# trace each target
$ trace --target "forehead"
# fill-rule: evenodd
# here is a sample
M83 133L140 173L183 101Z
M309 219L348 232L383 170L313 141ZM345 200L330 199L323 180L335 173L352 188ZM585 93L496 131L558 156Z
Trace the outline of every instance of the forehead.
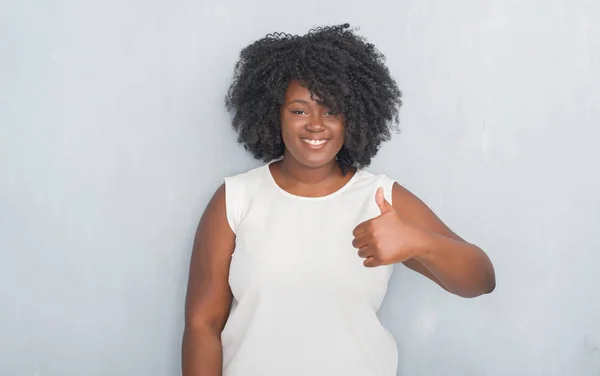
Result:
M314 95L311 96L311 92L302 81L298 80L291 80L289 83L285 93L285 101L288 102L295 100L299 100L306 101L310 103L312 102L316 103L319 102L319 98Z

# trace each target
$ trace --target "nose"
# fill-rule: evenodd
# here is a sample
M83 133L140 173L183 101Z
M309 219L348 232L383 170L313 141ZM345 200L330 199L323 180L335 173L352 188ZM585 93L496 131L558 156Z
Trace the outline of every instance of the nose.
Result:
M316 115L312 115L311 117L310 115L309 121L306 125L307 132L308 131L314 133L318 133L323 131L325 128L323 125L322 119L320 116Z

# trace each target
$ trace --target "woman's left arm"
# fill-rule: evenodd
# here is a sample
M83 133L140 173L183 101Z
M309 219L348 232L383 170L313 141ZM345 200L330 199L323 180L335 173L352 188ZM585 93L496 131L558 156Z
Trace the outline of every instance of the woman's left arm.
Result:
M484 251L477 246L465 241L444 224L428 206L408 190L397 183L393 185L392 200L392 205L394 209L404 220L420 229L416 231L418 235L415 244L419 249L413 258L403 261L405 265L433 280L450 292L463 297L474 297L492 292L495 287L495 273L493 265Z

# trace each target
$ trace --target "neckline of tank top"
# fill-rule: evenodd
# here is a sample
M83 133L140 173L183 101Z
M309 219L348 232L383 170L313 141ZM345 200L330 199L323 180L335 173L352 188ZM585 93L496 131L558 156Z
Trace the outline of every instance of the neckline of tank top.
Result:
M270 170L270 165L280 160L281 159L276 159L270 162L269 162L263 166L263 170L264 170L267 176L270 183L277 191L286 196L294 199L308 201L320 201L332 198L342 193L350 187L357 178L362 169L357 169L354 174L344 185L334 192L324 196L313 197L296 195L289 192L280 187L275 180Z

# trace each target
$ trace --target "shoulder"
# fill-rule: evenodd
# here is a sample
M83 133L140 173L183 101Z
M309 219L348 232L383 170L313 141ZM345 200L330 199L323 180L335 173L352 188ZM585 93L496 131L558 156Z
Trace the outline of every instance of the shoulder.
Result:
M376 185L379 184L392 183L395 181L384 174L380 174L372 172L368 170L358 170L355 175L352 179L358 184L372 184Z
M244 182L246 183L254 181L261 180L266 174L268 168L267 164L254 168L245 172L227 176L224 178L225 184L230 183L239 183Z
M425 204L420 199L408 189L404 186L397 182L393 182L392 195L394 202L393 206L397 209L403 208L405 211L407 207L419 207Z
M224 183L227 194L239 194L242 192L250 193L262 188L265 182L270 179L270 175L267 164L261 166L242 173L228 176L224 178Z
M354 178L357 185L368 186L371 190L375 191L379 188L383 188L384 192L384 196L387 201L391 203L393 198L392 193L395 185L399 184L393 179L384 174L379 173L375 173L367 170L359 170Z
M382 173L376 173L366 170L361 170L356 173L359 175L357 180L367 184L373 185L377 188L381 187L384 191L384 196L389 203L396 209L405 211L409 208L414 209L423 207L424 203L414 194L397 180Z
M361 171L362 179L370 181L376 188L383 187L385 199L394 207L394 209L405 218L416 223L425 224L431 222L435 215L429 207L418 197L403 185L396 180L384 174L376 174L365 171Z
M264 165L245 172L229 176L224 178L224 183L222 187L226 206L227 218L230 226L235 234L239 225L245 216L253 199L263 188L265 183L270 177L268 169L268 165Z

